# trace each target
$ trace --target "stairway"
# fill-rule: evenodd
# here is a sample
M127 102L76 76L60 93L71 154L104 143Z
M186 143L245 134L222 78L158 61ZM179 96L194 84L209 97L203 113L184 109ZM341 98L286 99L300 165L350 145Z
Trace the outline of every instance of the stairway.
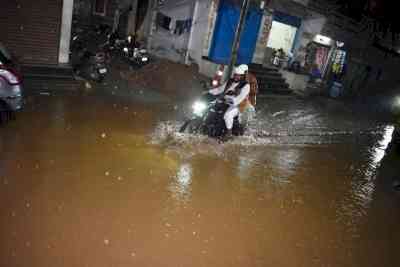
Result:
M24 87L25 91L31 92L41 92L64 91L78 91L81 83L75 79L72 69L69 65L22 65L21 68L21 72L23 76L24 82Z
M266 67L260 64L249 64L249 72L255 75L257 79L259 86L259 94L275 94L288 95L294 93L289 87L289 85L278 70L277 68L271 67Z

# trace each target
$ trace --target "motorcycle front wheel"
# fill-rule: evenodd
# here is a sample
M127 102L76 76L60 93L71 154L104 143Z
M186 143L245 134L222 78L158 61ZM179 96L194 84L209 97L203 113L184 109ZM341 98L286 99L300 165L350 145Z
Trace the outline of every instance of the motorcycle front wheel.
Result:
M200 129L201 131L202 124L202 120L200 119L191 119L187 121L182 125L182 126L179 131L181 133L187 133L191 134L195 133L199 133Z

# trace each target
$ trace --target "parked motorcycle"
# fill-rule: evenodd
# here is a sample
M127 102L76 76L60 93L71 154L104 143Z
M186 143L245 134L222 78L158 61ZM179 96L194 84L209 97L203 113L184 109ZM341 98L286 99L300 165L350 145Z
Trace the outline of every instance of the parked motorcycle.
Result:
M78 76L94 81L101 83L104 79L108 73L108 69L106 63L106 52L101 51L94 53L86 50L74 60L72 62L74 73Z
M146 49L140 47L140 44L136 42L132 36L128 36L127 39L123 45L124 45L122 51L123 53L123 57L133 66L137 67L141 67L149 63L149 57L148 53Z

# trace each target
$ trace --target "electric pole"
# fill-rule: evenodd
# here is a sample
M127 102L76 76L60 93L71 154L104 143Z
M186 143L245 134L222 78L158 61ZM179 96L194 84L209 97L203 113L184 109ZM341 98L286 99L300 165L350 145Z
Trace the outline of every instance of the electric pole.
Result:
M234 41L232 47L230 61L227 74L228 76L227 80L231 77L233 68L235 65L237 61L239 45L240 45L240 38L244 28L245 24L245 19L247 15L249 7L250 1L252 0L243 0L241 8L241 11L238 25L236 29Z

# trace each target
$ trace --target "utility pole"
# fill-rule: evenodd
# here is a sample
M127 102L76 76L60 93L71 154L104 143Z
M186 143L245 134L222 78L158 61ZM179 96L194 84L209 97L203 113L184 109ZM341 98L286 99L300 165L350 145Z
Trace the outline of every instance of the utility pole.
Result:
M240 38L244 28L245 24L245 19L247 15L249 7L250 1L252 0L243 0L241 8L241 11L238 25L236 29L234 41L232 47L230 61L230 65L229 63L228 70L227 75L228 75L227 79L231 78L233 68L235 65L237 61L239 45L240 45Z
M150 51L154 24L156 20L156 15L158 4L158 0L149 0L149 5L150 3L149 9L150 15L149 13L150 20L149 25L150 23L147 33L147 43L146 47L148 51Z

